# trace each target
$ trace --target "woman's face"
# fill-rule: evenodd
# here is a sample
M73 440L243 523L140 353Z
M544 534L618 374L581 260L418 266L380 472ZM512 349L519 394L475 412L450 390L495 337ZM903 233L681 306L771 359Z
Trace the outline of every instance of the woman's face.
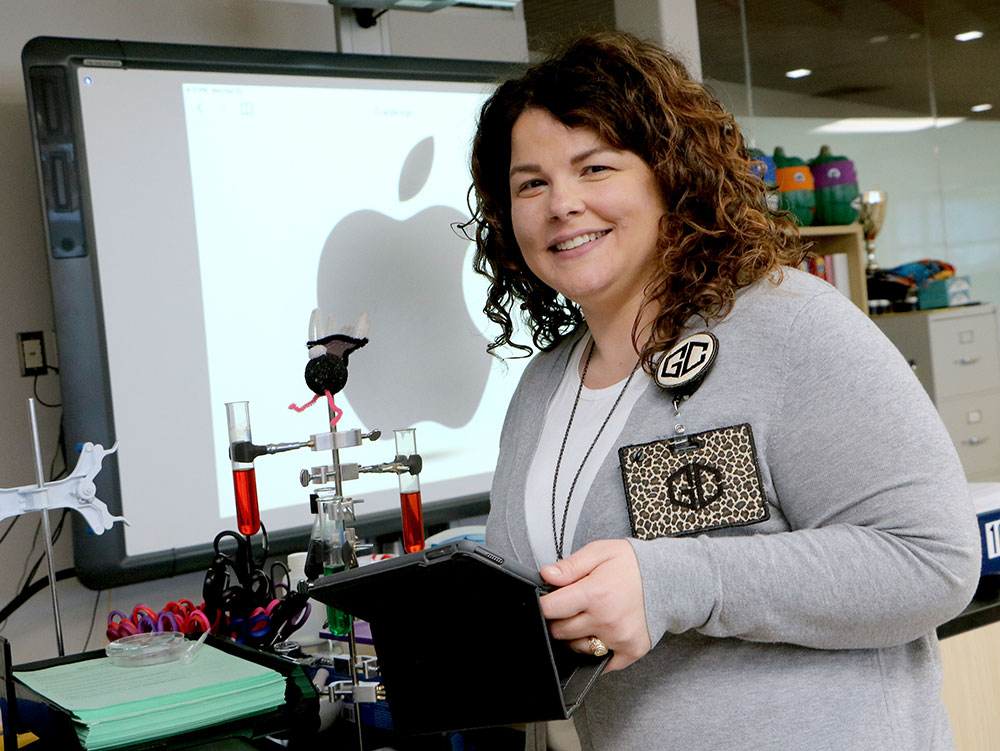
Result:
M511 136L510 195L513 230L526 264L543 282L580 305L586 315L627 309L634 315L642 301L643 292L655 268L656 248L660 217L666 212L659 187L651 168L636 153L614 149L589 128L565 126L544 109L527 109L515 122Z

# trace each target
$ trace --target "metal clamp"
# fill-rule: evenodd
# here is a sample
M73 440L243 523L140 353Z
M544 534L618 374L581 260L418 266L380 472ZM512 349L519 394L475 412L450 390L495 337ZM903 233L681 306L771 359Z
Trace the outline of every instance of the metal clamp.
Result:
M360 429L352 429L354 430L337 431L311 435L309 443L313 451L337 450L359 446L363 437Z
M311 470L305 469L301 470L299 479L302 487L307 487L310 483L319 485L323 485L333 481L337 475L337 471L335 467L328 465L322 465L324 466L312 467ZM340 464L340 475L341 481L346 481L358 479L359 475L359 465L356 463Z
M115 522L128 523L123 516L112 515L105 503L96 496L96 486L93 481L100 471L104 458L117 450L117 443L106 451L102 445L88 442L83 445L76 465L68 477L59 481L46 483L41 487L36 485L6 489L0 487L0 520L25 513L44 509L69 508L83 515L94 534L100 534L112 528Z
M358 467L361 473L394 473L398 475L404 474L417 475L422 471L422 457L418 454L408 455L410 456L397 455L392 462L386 462L379 464Z
M386 700L386 693L384 685L378 682L362 682L355 685L348 681L336 681L327 686L325 692L331 702L342 699L351 698L356 703L372 703Z
M350 656L345 655L324 655L316 657L313 664L330 668L336 673L343 675L350 674ZM355 664L355 675L361 675L364 679L369 680L381 677L377 657L372 655L359 655Z

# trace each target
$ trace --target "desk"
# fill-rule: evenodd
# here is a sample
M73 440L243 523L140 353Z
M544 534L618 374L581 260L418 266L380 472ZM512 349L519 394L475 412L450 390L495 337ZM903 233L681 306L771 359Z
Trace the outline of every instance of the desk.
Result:
M997 583L998 577L984 577L976 597L959 616L938 628L941 647L943 675L942 695L950 716L957 751L996 751L1000 746L1000 594Z

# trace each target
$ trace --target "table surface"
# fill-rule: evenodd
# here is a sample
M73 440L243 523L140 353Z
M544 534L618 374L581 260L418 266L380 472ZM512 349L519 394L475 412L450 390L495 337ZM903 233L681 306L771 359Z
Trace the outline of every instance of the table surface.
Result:
M938 627L937 632L939 639L957 635L995 622L1000 621L1000 575L988 575L981 578L979 587L973 599L965 609L956 617Z

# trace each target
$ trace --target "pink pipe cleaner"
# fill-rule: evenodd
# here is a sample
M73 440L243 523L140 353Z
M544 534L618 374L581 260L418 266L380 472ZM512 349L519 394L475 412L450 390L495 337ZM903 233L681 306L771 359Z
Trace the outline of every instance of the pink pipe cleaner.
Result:
M306 409L312 406L322 395L316 395L308 402L300 407L295 404L294 403L290 404L288 408L297 412L302 412Z
M343 410L337 407L335 403L333 394L328 390L325 392L330 410L334 415L330 422L330 427L335 427L339 421L343 414ZM307 403L299 407L295 403L290 404L288 408L297 412L302 412L317 402L323 395L316 395Z

